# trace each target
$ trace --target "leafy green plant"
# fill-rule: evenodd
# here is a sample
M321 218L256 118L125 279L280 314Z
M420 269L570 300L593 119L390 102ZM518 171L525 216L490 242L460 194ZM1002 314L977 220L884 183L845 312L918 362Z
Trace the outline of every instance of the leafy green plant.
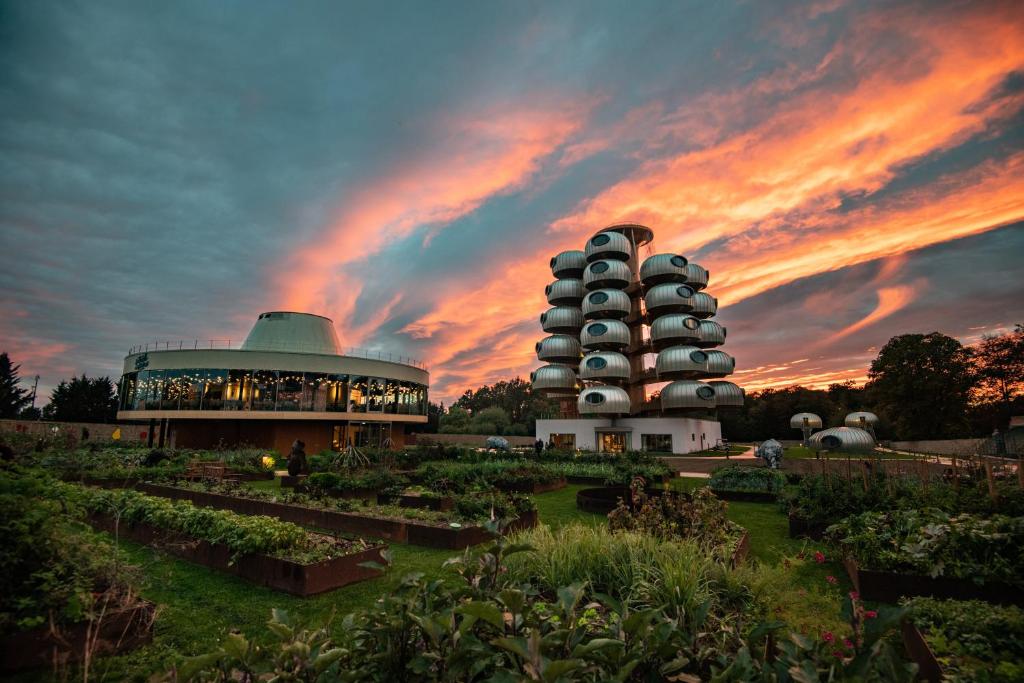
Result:
M1008 683L1024 679L1024 610L1015 606L999 606L979 601L955 601L921 597L903 601L912 622L919 628L942 667L947 678L951 680Z
M771 493L777 493L781 492L786 483L785 476L779 471L761 467L748 467L732 465L718 468L713 471L709 480L709 486L712 491L725 491Z
M1024 585L1020 570L1024 563L1024 517L1010 517L998 515L987 518L966 514L953 515L930 508L922 510L902 510L887 512L868 512L853 516L827 529L826 538L831 544L856 559L863 568L895 572L969 579L980 584L989 581L1000 581L1019 586Z

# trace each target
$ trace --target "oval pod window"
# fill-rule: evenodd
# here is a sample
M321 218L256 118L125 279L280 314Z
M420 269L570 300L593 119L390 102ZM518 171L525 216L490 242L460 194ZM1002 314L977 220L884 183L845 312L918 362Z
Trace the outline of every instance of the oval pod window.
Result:
M597 262L591 266L591 271L598 274L606 272L609 268L609 265L605 262Z
M676 291L679 296L685 298L689 298L693 297L695 293L693 289L685 285L681 285L683 286L678 287Z
M605 399L604 395L598 392L593 392L586 395L584 399L588 404L597 405L603 403Z
M670 261L672 265L677 267L682 268L686 267L688 263L686 258L679 255L675 255L671 257Z
M609 243L611 239L609 235L603 233L596 236L591 240L591 244L595 246L603 246Z
M699 397L705 400L710 400L714 398L714 390L709 386L702 386L698 388L696 392Z
M606 292L597 292L590 295L589 299L590 303L597 305L603 304L607 302L609 298Z
M598 370L605 368L607 365L607 361L603 357L597 356L598 357L589 358L586 363L586 366L591 369Z

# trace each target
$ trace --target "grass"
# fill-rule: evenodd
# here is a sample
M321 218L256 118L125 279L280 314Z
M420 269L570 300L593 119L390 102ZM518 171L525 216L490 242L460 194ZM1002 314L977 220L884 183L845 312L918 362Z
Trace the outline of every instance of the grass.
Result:
M818 452L803 446L793 446L784 448L784 452L783 463L787 459L816 459L818 456ZM915 459L915 456L908 454L877 450L870 454L859 454L851 456L856 460L860 460L867 457L874 458L903 460L908 459ZM829 453L829 459L834 460L845 460L847 455L840 453Z
M410 572L421 572L430 577L448 576L440 565L458 552L392 544L393 569L386 576L308 598L299 598L253 585L240 579L180 560L142 545L121 542L131 561L143 567L147 581L142 596L160 605L152 644L124 656L101 659L94 668L93 680L147 680L151 674L168 670L180 656L207 652L233 627L250 636L265 637L263 627L273 607L283 608L303 619L324 621L334 615L336 625L345 613L372 605L380 595L392 589ZM838 563L817 564L812 558L816 546L788 538L786 518L773 503L729 503L729 517L751 531L751 557L750 582L773 602L776 615L804 632L828 629L840 632L839 598L846 585L829 586L824 577L829 574L844 578ZM605 517L577 510L575 503L576 493L587 485L571 485L561 490L535 496L542 522L556 529L574 521L603 526ZM706 484L705 478L675 478L670 486L685 491ZM278 480L249 483L258 489L279 487ZM18 677L22 681L50 679L37 673ZM805 550L806 560L789 559ZM344 634L338 631L338 642L344 642Z
M674 454L670 457L678 457L682 458L689 457L722 457L742 454L749 449L749 445L735 444L730 444L727 450L715 449L707 449L700 451L696 451L683 454Z

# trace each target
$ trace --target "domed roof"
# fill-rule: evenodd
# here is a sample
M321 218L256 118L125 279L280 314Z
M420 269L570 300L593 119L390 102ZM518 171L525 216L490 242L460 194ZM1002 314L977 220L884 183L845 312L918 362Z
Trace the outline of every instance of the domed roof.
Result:
M559 279L570 278L580 278L586 265L586 259L583 251L576 250L571 250L562 252L553 257L550 262L551 269L554 276Z
M624 289L631 283L632 273L628 265L624 261L604 259L589 263L583 275L584 286L591 291L607 288Z
M630 298L622 289L601 289L590 293L583 299L583 317L589 320L605 318L624 318L629 315L631 308Z
M742 407L744 403L745 394L743 389L731 382L719 380L708 381L707 384L712 387L715 393L715 397L716 407Z
M585 249L585 257L587 262L607 259L623 261L628 261L633 255L633 246L627 237L621 233L604 231L596 234L587 242Z
M625 356L619 353L610 351L593 352L586 355L581 361L579 367L580 378L584 380L594 380L616 382L628 381L631 373L629 361Z
M630 334L628 326L620 320L606 319L587 323L582 329L580 336L580 342L585 349L592 350L622 350L630 345Z
M565 365L545 365L531 373L532 388L536 391L547 394L556 393L575 393L577 382L576 372L572 367Z
M666 254L656 254L646 259L640 267L640 279L647 286L668 282L686 283L687 259L681 255L665 253Z
M270 351L337 355L341 355L341 345L331 319L314 314L282 311L262 312L248 335L241 348L248 351Z
M790 420L790 426L794 429L802 429L806 419L807 427L814 429L820 429L823 425L822 418L816 414L804 412L806 413L798 413L792 416Z
M862 429L846 427L834 427L814 433L808 441L809 447L816 451L825 450L833 452L851 452L855 453L872 451L875 445L873 437L866 431Z
M865 411L851 412L845 417L844 422L845 426L850 427L859 427L866 426L871 427L877 425L879 419L875 413Z
M668 346L677 345L683 343L694 343L700 339L700 327L701 321L693 316L685 314L668 314L655 319L650 327L652 343L657 350L661 350Z
M549 333L572 334L578 334L584 322L581 310L577 307L560 306L549 309L539 317L543 330Z
M692 311L695 292L688 284L664 283L655 286L649 289L644 298L646 309L650 317L656 317L670 313L686 313Z
M577 409L580 414L590 414L621 415L629 413L631 404L627 391L619 387L601 385L587 388L582 391L577 401Z
M660 396L662 411L701 409L714 409L716 405L716 393L714 388L707 383L690 380L679 380L666 385L661 391Z

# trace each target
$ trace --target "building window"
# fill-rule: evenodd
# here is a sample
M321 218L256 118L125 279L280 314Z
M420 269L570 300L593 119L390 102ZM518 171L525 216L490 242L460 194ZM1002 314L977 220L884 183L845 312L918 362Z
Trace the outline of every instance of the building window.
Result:
M646 451L661 452L672 452L672 436L669 434L643 434L641 438L642 440L642 450Z
M551 434L549 438L549 442L555 449L571 450L575 450L576 444L576 435L573 433L561 433L557 434Z
M599 291L594 293L589 296L589 303L596 305L600 305L605 303L608 301L609 297L607 293Z
M380 378L371 378L369 385L368 408L368 412L383 412L384 392L384 380Z
M670 261L672 265L681 268L685 268L687 264L687 258L677 255L671 257Z
M693 289L686 285L682 285L676 289L678 295L683 298L690 298L694 296L695 292Z
M272 411L276 409L276 405L279 381L278 375L277 371L269 370L259 370L254 372L253 385L253 393L251 401L251 409L255 411Z
M366 412L366 408L368 389L368 378L364 376L354 376L350 385L349 408L349 412Z
M608 263L601 261L594 263L591 267L591 272L596 274L600 274L606 272L609 268Z
M607 326L603 323L594 323L587 328L587 333L595 337L604 335L608 330Z
M330 375L323 373L305 373L302 410L306 411L321 412L326 412L331 388Z
M604 368L607 366L607 362L604 357L599 356L595 356L587 359L586 364L587 367L594 370L599 370Z
M602 404L605 400L605 396L600 393L595 391L587 394L584 399L588 403L594 405Z
M228 377L228 371L219 369L209 369L204 384L204 389L201 399L201 410L221 410L223 407L225 391Z
M280 383L278 391L277 410L282 411L296 411L300 410L303 391L303 373L291 371L284 371L280 373Z
M610 236L606 233L602 233L594 237L591 241L592 245L597 246L603 246L607 244L610 240Z

